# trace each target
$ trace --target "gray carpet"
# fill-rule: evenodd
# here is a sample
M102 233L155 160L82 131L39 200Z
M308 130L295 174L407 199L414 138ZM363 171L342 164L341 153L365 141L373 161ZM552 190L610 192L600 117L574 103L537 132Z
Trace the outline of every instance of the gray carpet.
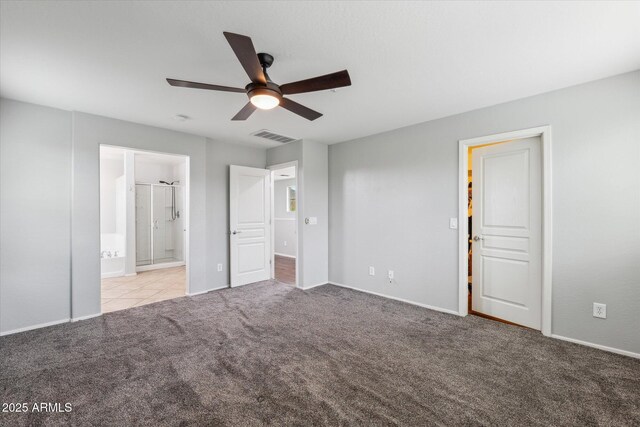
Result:
M640 425L640 360L542 337L539 333L471 316L461 318L329 285L304 292L283 284L266 282L194 297L187 297L108 314L98 318L0 338L0 394L2 402L69 402L74 406L71 413L0 414L1 425L243 425L567 425Z

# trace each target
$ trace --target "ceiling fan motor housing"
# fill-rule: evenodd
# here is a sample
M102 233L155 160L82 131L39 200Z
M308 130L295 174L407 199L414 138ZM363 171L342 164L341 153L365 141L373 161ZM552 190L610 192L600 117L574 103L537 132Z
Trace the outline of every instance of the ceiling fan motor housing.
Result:
M275 97L281 100L282 98L282 94L278 85L268 81L265 85L252 83L248 84L246 87L248 97L251 98L257 95L266 95Z
M257 55L260 63L263 68L268 68L272 65L274 61L274 57L271 55L267 53L258 53Z

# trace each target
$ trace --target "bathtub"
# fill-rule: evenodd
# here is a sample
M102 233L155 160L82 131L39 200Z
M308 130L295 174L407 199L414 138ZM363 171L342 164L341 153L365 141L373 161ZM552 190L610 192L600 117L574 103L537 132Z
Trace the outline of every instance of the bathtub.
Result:
M124 246L125 240L123 235L112 233L101 233L101 278L105 278L123 276L125 273L125 253Z

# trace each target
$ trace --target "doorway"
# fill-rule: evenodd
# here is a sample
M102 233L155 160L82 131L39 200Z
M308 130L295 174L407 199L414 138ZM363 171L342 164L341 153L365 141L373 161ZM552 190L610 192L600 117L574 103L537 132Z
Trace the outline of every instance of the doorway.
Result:
M550 127L532 129L460 141L460 185L459 192L460 256L459 312L462 316L470 313L540 330L546 335L551 335L551 208Z
M100 146L101 279L101 308L103 313L125 309L183 296L188 293L188 244L188 156L142 151L110 146Z
M232 287L273 279L295 286L299 283L299 265L298 260L299 210L298 171L297 160L265 169L230 165L229 196L229 211L230 283Z
M271 167L272 191L272 242L272 278L282 283L297 286L298 234L298 191L297 162L278 165Z

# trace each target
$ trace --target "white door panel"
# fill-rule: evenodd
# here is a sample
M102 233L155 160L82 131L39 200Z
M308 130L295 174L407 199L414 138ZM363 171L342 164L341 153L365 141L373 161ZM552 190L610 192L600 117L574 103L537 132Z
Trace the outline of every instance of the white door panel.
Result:
M269 279L271 270L269 262L271 257L270 238L270 171L262 169L231 165L230 170L230 224L231 234L230 241L231 273L231 287Z
M541 185L541 153L539 136L511 142L472 149L473 210L472 229L473 243L472 306L475 311L536 329L541 329L542 266L541 257L541 216L542 212Z

